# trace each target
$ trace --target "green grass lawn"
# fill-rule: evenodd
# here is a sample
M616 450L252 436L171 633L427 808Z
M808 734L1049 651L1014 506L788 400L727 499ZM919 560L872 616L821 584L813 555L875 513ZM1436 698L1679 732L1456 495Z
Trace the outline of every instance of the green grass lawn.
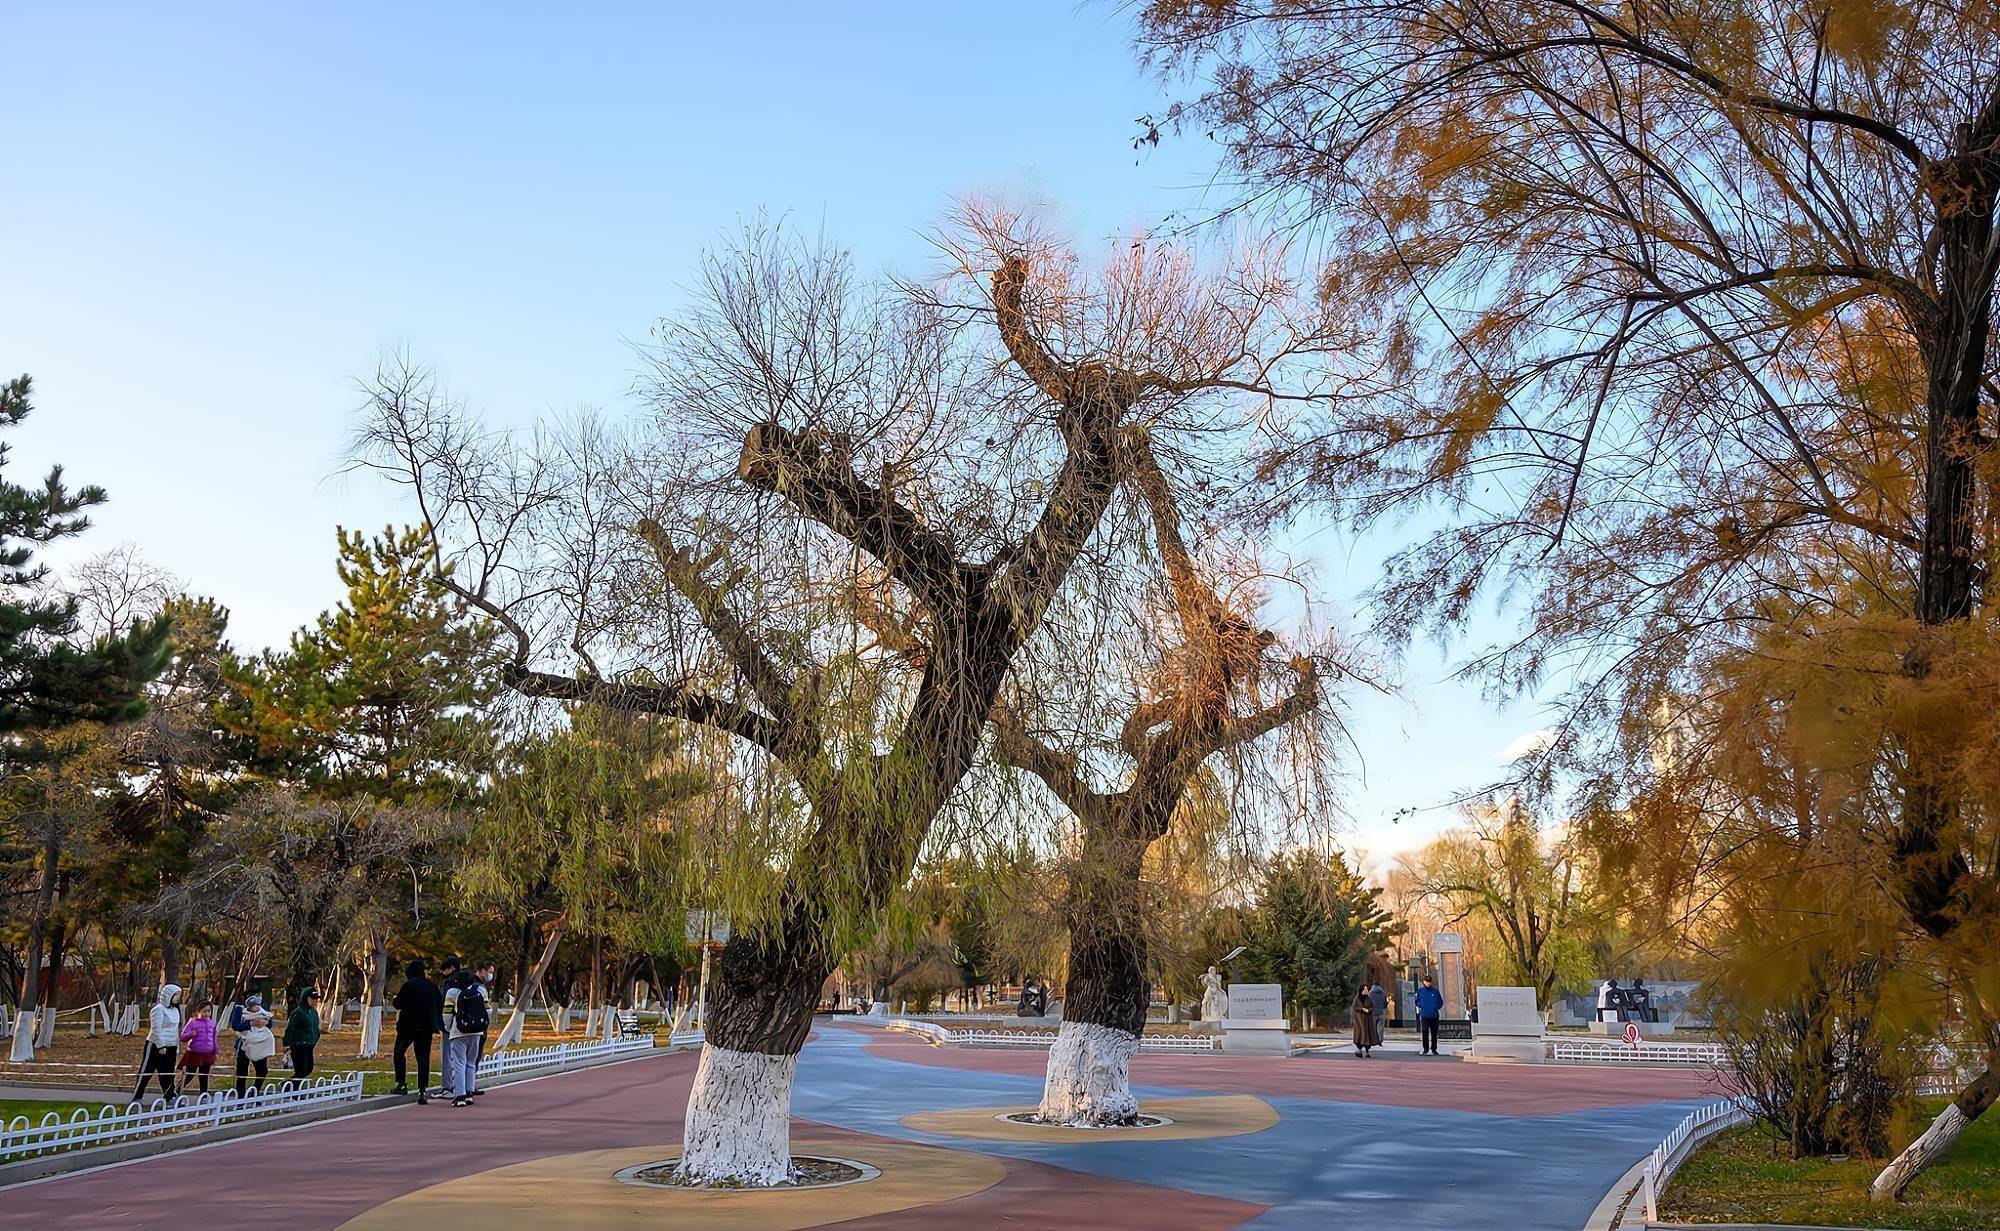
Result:
M1892 1207L1876 1207L1868 1200L1868 1187L1882 1164L1870 1161L1792 1160L1761 1125L1747 1125L1725 1132L1699 1148L1672 1178L1661 1206L1662 1220L1677 1222L1764 1222L1864 1228L1905 1228L1911 1231L1993 1231L2000 1228L2000 1114L1988 1113L1970 1127L1948 1156L1911 1184L1903 1201ZM1942 1110L1945 1100L1935 1099L1923 1103L1921 1124Z
M66 1120L77 1108L86 1108L95 1114L103 1104L96 1102L81 1102L58 1100L10 1100L0 1099L0 1127L7 1125L17 1116L27 1116L31 1125L39 1125L46 1114L52 1111L59 1112Z

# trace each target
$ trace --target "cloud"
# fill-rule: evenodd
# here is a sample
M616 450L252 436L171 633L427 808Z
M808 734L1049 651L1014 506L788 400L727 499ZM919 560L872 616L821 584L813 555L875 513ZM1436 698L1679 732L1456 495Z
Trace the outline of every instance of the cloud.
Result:
M1494 759L1500 764L1509 764L1546 750L1555 739L1556 733L1552 728L1542 728L1521 735L1499 752Z

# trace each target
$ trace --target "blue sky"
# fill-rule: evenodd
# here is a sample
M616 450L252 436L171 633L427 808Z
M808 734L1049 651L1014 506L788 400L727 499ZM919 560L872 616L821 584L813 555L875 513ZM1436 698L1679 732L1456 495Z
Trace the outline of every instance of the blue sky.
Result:
M967 191L1051 200L1087 246L1217 203L1202 191L1214 150L1198 134L1135 154L1136 117L1161 107L1160 85L1138 71L1122 6L1032 2L995 6L917 4L712 6L348 5L21 5L0 19L10 97L0 113L0 370L34 374L39 412L13 438L17 480L55 461L113 494L84 550L134 541L150 560L232 607L238 647L273 644L335 600L333 525L378 527L408 514L369 479L335 477L352 423L354 384L384 348L403 346L494 418L521 420L587 405L618 413L636 367L629 343L677 305L699 249L761 210L791 216L851 247L864 267L921 268L926 228ZM1450 818L1440 811L1390 825L1396 808L1434 803L1495 773L1499 751L1540 722L1532 712L1495 713L1471 689L1443 682L1447 660L1427 649L1407 662L1402 698L1356 697L1353 717L1367 776L1354 793L1353 845L1376 852L1412 844ZM1370 580L1386 540L1355 544L1326 531L1302 543L1341 608Z

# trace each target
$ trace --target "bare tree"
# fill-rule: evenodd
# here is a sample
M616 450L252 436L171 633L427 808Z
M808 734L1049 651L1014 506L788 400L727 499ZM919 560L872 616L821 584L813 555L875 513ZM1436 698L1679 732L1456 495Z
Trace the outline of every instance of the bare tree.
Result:
M247 949L273 938L288 952L288 997L324 981L337 956L351 916L378 889L372 879L420 856L445 819L438 813L383 804L363 797L340 799L316 797L276 786L254 794L211 825L188 875L167 888L153 910L181 931L201 917L233 929Z
M909 877L931 823L972 766L1009 666L1035 632L1113 498L1126 429L1197 414L1216 391L1254 391L1261 374L1242 334L1268 315L1264 285L1195 277L1190 266L1133 258L1096 277L1026 228L990 217L967 227L955 297L857 285L845 258L765 231L705 268L700 302L658 329L644 394L657 411L649 434L622 441L586 422L524 454L487 434L407 368L389 368L374 389L361 455L409 488L437 537L438 582L503 627L516 645L505 679L522 694L657 713L729 732L752 754L741 772L766 775L794 806L745 839L744 885L720 880L740 927L719 956L707 1043L689 1102L681 1176L691 1181L781 1182L789 1173L788 1089L821 987L840 955L870 935L886 901ZM919 609L929 655L916 673L874 650L846 598L871 579Z
M1218 753L1242 761L1261 737L1293 724L1311 775L1318 778L1327 748L1312 719L1324 716L1320 661L1308 655L1283 653L1278 635L1257 625L1256 592L1239 577L1226 598L1201 571L1183 539L1179 506L1148 441L1137 434L1127 444L1127 466L1150 517L1159 563L1167 577L1165 611L1149 606L1140 617L1140 633L1153 641L1142 696L1128 703L1115 743L1120 785L1110 790L1093 783L1104 749L1067 740L1052 743L1016 710L1026 702L1019 689L995 714L995 747L1001 758L1038 777L1081 825L1081 840L1071 863L1063 914L1070 938L1063 1021L1051 1052L1039 1115L1050 1122L1083 1125L1130 1124L1139 1114L1129 1083L1129 1061L1138 1050L1151 998L1147 953L1151 894L1144 876L1148 854L1177 820L1187 823L1190 793ZM1305 801L1302 810L1330 821L1324 796Z

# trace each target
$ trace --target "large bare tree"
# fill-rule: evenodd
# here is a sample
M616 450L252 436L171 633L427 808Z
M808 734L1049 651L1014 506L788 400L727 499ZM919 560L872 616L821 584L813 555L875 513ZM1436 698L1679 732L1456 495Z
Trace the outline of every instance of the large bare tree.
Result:
M1028 713L1046 708L1046 698L1010 697L995 714L995 747L1002 759L1036 776L1080 824L1061 911L1069 936L1063 1020L1051 1052L1039 1115L1050 1122L1089 1126L1133 1123L1139 1111L1129 1083L1129 1062L1139 1048L1151 998L1148 938L1153 886L1146 884L1147 856L1175 822L1192 823L1186 811L1217 755L1242 763L1262 737L1291 724L1309 783L1324 783L1323 697L1320 676L1326 665L1309 655L1284 652L1278 634L1260 626L1255 608L1260 595L1247 577L1217 579L1206 575L1184 540L1179 504L1147 438L1135 436L1127 445L1128 470L1150 518L1166 600L1141 606L1139 635L1151 644L1139 655L1144 687L1125 699L1113 748L1048 731ZM1331 821L1323 794L1311 791L1298 810ZM1237 797L1219 809L1225 814L1260 802Z
M973 764L1010 664L1034 635L1113 499L1127 430L1213 413L1214 395L1257 391L1271 284L1236 274L1201 278L1190 263L1132 255L1096 273L1025 225L978 213L957 233L955 272L940 289L859 282L844 256L764 230L706 264L697 301L658 328L641 392L655 409L650 424L622 439L586 423L525 450L485 432L419 374L393 364L374 387L361 456L409 488L436 537L438 581L513 637L507 683L524 694L660 714L729 732L746 751L739 772L766 777L783 801L767 827L743 835L742 883L717 878L738 926L717 961L706 1045L688 1105L681 1176L689 1182L781 1183L789 1174L788 1093L820 989L841 954L864 939L912 870L931 824ZM878 648L853 614L853 593L880 584L919 612L928 655L914 672Z

